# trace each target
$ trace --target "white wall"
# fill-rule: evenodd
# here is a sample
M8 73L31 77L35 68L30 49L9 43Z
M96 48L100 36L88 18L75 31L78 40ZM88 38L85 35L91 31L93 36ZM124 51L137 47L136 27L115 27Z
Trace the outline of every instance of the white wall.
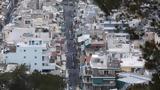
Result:
M6 61L6 63L12 63L25 64L30 66L30 70L33 71L36 69L37 70L42 71L44 69L53 69L55 68L53 64L52 68L50 65L52 63L49 63L49 56L43 53L44 47L32 45L27 47L26 46L22 47L17 47L16 52L14 53L9 53L5 54L4 58ZM42 56L46 57L44 58L46 59L42 60ZM48 64L48 66L44 66L47 64ZM45 65L42 64L44 63Z

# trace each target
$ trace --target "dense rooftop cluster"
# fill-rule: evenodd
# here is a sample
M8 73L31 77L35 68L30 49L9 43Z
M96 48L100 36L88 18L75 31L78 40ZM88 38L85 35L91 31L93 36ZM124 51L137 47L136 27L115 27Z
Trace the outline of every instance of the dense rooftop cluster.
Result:
M0 31L1 29L0 37L1 47L0 60L0 70L3 77L3 74L15 72L16 68L23 64L27 69L28 79L30 75L39 72L35 75L51 75L52 78L55 75L61 76L60 80L67 82L65 90L109 90L113 89L117 90L131 90L137 88L141 90L145 88L149 90L159 90L160 88L158 85L160 80L159 75L159 58L160 50L159 52L160 32L160 5L158 1L154 0L67 0L3 0L0 9L1 10L0 17ZM64 82L62 82L64 88ZM41 90L40 88L35 90Z

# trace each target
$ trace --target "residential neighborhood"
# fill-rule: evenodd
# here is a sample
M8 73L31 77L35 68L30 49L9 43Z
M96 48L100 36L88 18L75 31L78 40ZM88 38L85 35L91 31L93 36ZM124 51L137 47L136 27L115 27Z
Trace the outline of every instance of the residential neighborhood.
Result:
M160 0L0 0L0 74L0 90L160 90L160 23Z

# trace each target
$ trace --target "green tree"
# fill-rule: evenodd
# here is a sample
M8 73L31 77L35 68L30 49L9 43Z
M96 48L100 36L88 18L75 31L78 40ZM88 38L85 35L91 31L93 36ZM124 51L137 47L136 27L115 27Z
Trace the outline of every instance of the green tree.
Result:
M155 72L152 76L153 76L152 81L150 84L150 90L160 90L160 84L159 86L160 82L160 44L157 44L153 41L146 41L148 42L144 42L146 43L142 46L141 47L143 57L145 60L145 68L149 70L151 70Z
M30 76L30 80L32 84L32 88L33 86L34 90L38 90L36 89L41 90L63 90L65 86L65 83L62 77L56 75L54 76L50 74L42 74L39 72L35 72Z
M65 82L63 78L59 76L55 75L47 74L42 74L39 72L34 72L31 74L26 74L26 70L27 70L24 65L21 66L16 68L15 71L14 71L10 73L6 73L0 74L0 90L63 90L65 86Z
M126 89L128 90L150 90L148 85L144 84L138 84L134 85L131 85L131 86Z
M127 27L125 31L124 32L129 34L130 36L131 41L132 40L136 40L140 38L140 36L138 32L135 31L138 31L134 28Z
M112 9L116 9L119 8L122 2L122 0L94 0L94 3L98 5L101 10L105 12L106 16L108 16Z

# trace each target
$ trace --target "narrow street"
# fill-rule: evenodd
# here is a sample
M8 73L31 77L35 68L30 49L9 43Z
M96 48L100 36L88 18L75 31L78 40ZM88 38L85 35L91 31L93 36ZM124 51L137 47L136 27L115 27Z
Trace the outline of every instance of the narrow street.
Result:
M75 0L64 0L63 3L64 12L65 32L66 40L67 44L66 45L67 49L66 53L67 61L67 67L69 76L68 77L68 86L67 90L76 90L78 82L79 74L79 68L78 64L77 60L78 61L76 57L77 57L76 43L75 36L72 29L74 28L72 28L73 22L73 18L74 10L76 5L75 4Z

